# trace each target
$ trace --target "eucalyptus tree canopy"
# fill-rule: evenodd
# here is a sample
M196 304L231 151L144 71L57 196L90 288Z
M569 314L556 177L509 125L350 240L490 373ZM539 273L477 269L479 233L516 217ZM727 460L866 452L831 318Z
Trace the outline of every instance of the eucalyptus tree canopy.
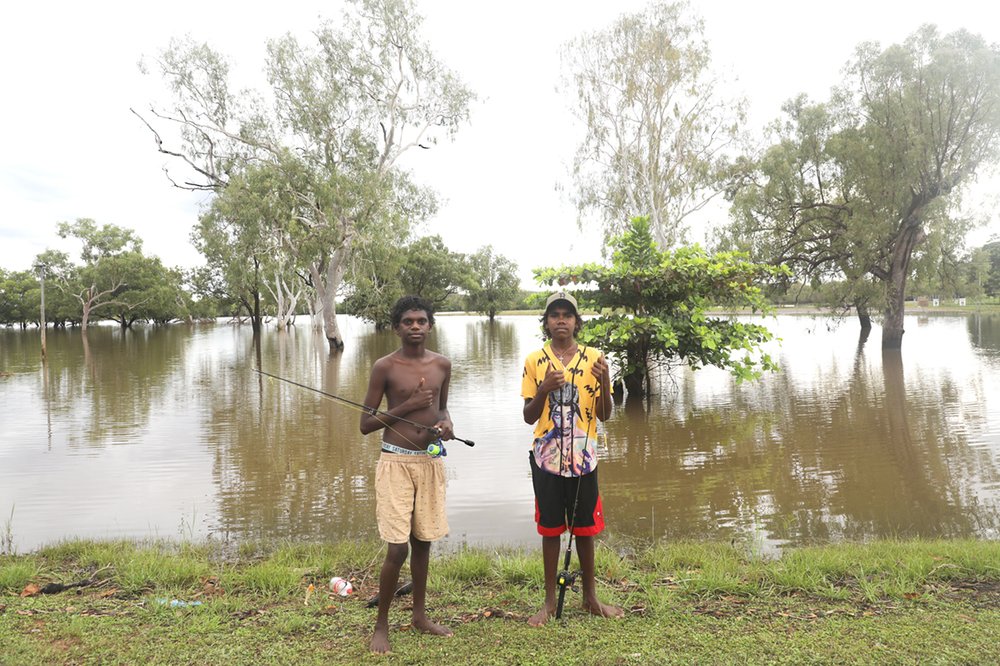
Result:
M487 315L492 322L498 311L511 307L516 303L520 292L520 283L517 273L517 265L506 257L497 253L491 245L483 246L468 258L472 273L472 279L465 304L468 310Z
M352 313L375 324L378 330L389 328L392 305L400 297L406 294L419 295L432 303L436 310L441 310L449 296L469 288L473 281L472 272L464 255L449 250L439 235L415 238L402 248L395 238L384 238L379 242L369 242L357 248L352 264L350 281L353 290L344 302Z
M449 250L439 235L417 238L404 249L403 263L400 270L400 279L404 293L419 295L434 304L436 310L440 310L449 296L472 287L473 280L465 255Z
M223 57L206 45L175 40L159 59L160 70L174 94L172 109L152 109L151 127L159 150L183 162L186 176L172 180L180 188L222 192L236 175L261 162L279 166L295 204L288 219L290 243L283 247L291 264L306 269L322 303L326 335L333 350L344 347L336 319L336 297L356 243L366 235L392 236L396 230L386 231L387 220L398 222L399 210L406 210L406 221L418 221L431 209L429 193L414 184L399 157L414 148L429 148L441 138L450 138L467 119L473 95L435 56L419 36L421 21L409 0L355 0L341 22L322 22L307 45L288 35L267 44L266 69L270 89L265 92L231 91L229 66ZM176 130L176 139L163 138L154 126Z
M982 284L984 292L990 296L996 296L1000 295L1000 240L994 240L982 247L981 252L986 255L985 263L987 264L984 271L985 275Z
M870 302L884 306L882 348L901 348L906 284L920 255L954 249L970 221L957 214L963 189L977 173L996 164L1000 149L1000 49L963 30L941 36L933 26L924 26L902 43L883 49L871 42L860 45L848 67L846 79L827 104L811 104L801 96L785 105L786 120L774 125L774 143L760 156L739 161L729 195L733 201L735 242L760 257L787 263L804 275L832 276L844 281L843 302L864 309Z
M154 263L162 270L159 260L146 257L142 251L142 241L133 230L107 224L100 227L91 219L80 219L73 223L62 222L58 226L58 235L63 238L73 237L81 241L82 248L80 256L83 263L79 266L70 266L65 269L57 283L59 288L70 294L79 303L81 327L82 332L86 333L92 315L109 312L111 308L124 308L141 304L147 297L139 294L145 287L147 268Z
M708 203L718 191L712 187L725 148L732 143L744 115L743 102L721 98L710 68L710 50L704 37L702 21L691 13L689 5L657 2L640 13L622 15L610 28L575 39L565 50L564 60L578 115L585 124L585 135L573 161L573 198L582 219L591 214L603 227L606 241L624 232L632 215L647 215L656 240L662 249L682 242L689 217Z
M294 198L288 193L286 173L277 165L265 162L245 169L231 176L226 187L219 191L199 218L198 224L192 232L192 243L206 259L206 268L219 278L223 292L236 301L249 318L255 331L259 331L264 314L263 293L267 281L275 276L279 282L288 278L289 247Z
M587 320L577 339L606 351L614 360L621 380L632 397L644 396L650 387L650 371L660 365L686 364L695 369L710 364L730 371L738 380L753 379L777 366L760 347L773 337L763 325L727 317L708 316L711 306L747 308L750 312L763 313L770 309L760 286L786 273L786 268L750 262L744 253L732 252L709 254L697 246L665 251L658 249L646 218L633 218L627 231L612 241L613 253L610 266L591 264L535 269L535 277L541 284L579 284L587 289L575 293L583 307L593 307L600 315Z

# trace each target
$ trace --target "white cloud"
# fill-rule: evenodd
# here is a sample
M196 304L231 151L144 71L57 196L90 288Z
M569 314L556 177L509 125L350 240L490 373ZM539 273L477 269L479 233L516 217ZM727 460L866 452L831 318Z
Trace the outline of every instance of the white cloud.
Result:
M57 222L84 217L135 229L145 241L145 249L160 256L167 265L196 265L200 260L188 240L202 196L174 189L161 172L166 161L155 150L151 136L128 107L144 108L159 93L157 80L141 76L136 63L186 33L231 56L242 77L253 78L262 68L265 40L291 31L304 37L319 17L337 18L341 3L314 0L273 3L179 1L152 6L147 3L17 3L7 8L0 32L0 56L4 65L5 102L0 108L4 139L0 157L0 267L28 269L35 254L49 247L65 248L55 234ZM567 167L576 145L567 98L556 93L561 45L582 31L601 29L621 11L644 6L639 2L576 1L482 3L418 0L426 35L443 61L462 75L481 97L469 126L460 131L455 142L413 156L408 162L418 179L436 188L445 204L426 232L441 234L450 248L468 253L487 242L520 264L527 284L534 266L599 258L598 233L578 233L574 212L556 186L568 183ZM976 1L890 3L850 0L824 6L790 1L699 3L718 66L739 77L737 88L750 97L753 123L762 124L775 117L782 101L802 91L820 100L840 78L840 68L861 40L897 43L924 22L937 23L945 32L962 26L1000 42L998 11ZM553 243L541 257L533 240L542 235ZM995 212L985 235L1000 232ZM982 187L989 193L998 189L994 179Z

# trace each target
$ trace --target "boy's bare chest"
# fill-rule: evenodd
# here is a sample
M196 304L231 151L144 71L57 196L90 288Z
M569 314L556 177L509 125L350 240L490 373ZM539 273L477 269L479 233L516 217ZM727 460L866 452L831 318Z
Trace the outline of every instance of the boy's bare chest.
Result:
M387 379L386 392L392 404L406 400L418 389L434 391L435 395L439 394L445 378L444 370L436 363L431 362L423 364L394 364L389 373Z

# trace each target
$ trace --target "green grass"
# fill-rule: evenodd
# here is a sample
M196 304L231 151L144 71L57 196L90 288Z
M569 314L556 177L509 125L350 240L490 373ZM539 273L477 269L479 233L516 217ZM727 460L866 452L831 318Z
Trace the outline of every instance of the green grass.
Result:
M468 664L831 663L991 663L1000 659L1000 543L966 540L960 541L885 541L787 550L780 559L768 559L729 544L681 543L628 550L601 543L596 553L600 597L627 610L623 620L603 620L582 612L578 593L568 592L564 618L536 630L524 622L541 604L542 559L537 551L471 548L432 557L428 602L430 614L456 631L453 639L422 635L409 627L411 597L397 598L390 613L394 654L380 659L367 654L367 642L376 613L364 603L375 592L384 549L376 543L304 544L190 544L74 541L26 554L0 557L0 664L161 664L464 663ZM93 584L50 595L19 596L26 585L86 580ZM356 593L346 599L329 593L325 584L333 574L351 579ZM176 608L168 604L173 599L202 604Z

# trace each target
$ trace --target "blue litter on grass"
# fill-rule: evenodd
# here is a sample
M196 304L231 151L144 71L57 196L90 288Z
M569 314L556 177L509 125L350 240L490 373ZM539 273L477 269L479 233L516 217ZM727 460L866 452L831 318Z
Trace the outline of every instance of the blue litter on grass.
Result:
M199 606L204 603L200 601L193 601L189 602L176 599L169 600L165 598L159 598L155 600L158 604L164 605L168 605L173 608L178 608Z

